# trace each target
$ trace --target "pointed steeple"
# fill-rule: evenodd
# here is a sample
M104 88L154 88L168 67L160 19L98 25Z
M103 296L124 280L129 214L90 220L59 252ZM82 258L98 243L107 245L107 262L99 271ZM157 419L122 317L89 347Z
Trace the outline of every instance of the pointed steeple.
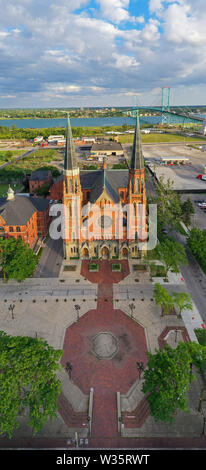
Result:
M75 156L75 151L73 143L71 126L69 117L68 115L67 123L67 127L66 144L65 151L64 166L64 170L72 170L76 168L77 168L77 164Z
M130 165L130 169L137 170L143 169L144 167L144 159L142 151L141 137L140 128L138 111L137 110L136 121L136 125L134 137L132 153Z

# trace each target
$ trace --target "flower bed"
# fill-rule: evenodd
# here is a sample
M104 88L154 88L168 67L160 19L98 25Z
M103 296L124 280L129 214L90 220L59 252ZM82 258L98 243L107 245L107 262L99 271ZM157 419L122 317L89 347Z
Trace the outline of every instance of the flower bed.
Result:
M99 270L99 265L96 263L90 263L89 267L89 271L91 271L95 272Z
M136 271L146 271L147 270L147 266L146 265L136 264L137 265L133 265L133 270Z
M116 271L120 272L121 270L121 264L117 263L113 263L112 266L112 271Z
M76 269L76 265L65 265L63 269L63 271L75 271Z
M160 265L152 265L151 267L150 265L150 270L151 276L156 277L165 277L165 270L164 266Z

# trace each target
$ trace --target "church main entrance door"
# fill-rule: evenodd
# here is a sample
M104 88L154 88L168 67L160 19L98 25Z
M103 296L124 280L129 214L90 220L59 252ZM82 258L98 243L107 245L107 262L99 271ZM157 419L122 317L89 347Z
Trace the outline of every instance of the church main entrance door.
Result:
M83 251L83 255L84 259L88 259L89 257L89 252L87 248L84 248Z
M123 258L128 258L128 249L127 248L123 248L122 250L122 254Z
M104 247L103 247L101 252L103 260L104 259L108 259L109 257L109 250L106 246Z

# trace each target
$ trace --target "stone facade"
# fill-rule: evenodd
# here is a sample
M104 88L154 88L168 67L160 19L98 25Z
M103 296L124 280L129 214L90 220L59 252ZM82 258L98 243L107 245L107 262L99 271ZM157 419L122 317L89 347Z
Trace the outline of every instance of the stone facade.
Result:
M62 199L65 209L64 259L78 258L85 259L109 259L140 258L142 253L139 249L139 242L146 241L147 237L146 197L144 159L142 154L139 119L137 119L131 162L129 170L107 170L104 162L102 169L88 172L80 171L76 162L70 123L68 119L67 138L65 156L63 180L63 195ZM140 205L142 213L140 217Z

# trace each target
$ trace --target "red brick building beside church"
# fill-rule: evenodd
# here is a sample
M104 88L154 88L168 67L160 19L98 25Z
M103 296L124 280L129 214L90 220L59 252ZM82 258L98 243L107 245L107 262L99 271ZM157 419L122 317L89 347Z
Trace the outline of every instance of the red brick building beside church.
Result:
M30 248L34 248L37 242L46 236L47 234L50 222L49 209L49 200L43 198L20 196L15 195L13 190L10 187L7 194L7 198L0 198L0 237L9 238L21 238Z

